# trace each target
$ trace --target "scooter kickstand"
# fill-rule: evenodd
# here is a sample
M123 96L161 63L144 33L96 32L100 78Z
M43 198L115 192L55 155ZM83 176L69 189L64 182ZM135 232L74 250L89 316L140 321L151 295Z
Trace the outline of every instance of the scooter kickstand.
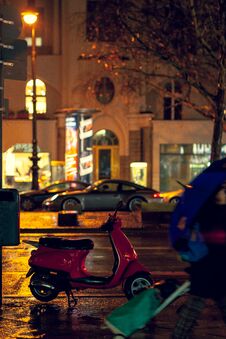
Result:
M71 289L69 290L64 291L66 292L68 302L68 306L69 308L73 308L77 305L78 299L79 298L76 298L73 294L72 290Z

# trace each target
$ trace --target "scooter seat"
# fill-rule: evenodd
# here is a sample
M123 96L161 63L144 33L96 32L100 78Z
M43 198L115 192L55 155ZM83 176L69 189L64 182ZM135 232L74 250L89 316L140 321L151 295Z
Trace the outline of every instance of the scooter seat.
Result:
M89 239L73 240L66 239L55 237L43 237L39 239L39 243L40 245L56 249L66 249L85 250L89 250L93 249L94 245L93 241Z

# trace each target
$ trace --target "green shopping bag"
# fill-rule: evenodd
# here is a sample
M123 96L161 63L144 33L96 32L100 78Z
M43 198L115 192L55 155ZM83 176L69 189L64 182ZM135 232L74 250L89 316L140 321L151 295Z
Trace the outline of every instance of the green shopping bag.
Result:
M190 281L185 281L182 285L178 285L177 281L174 279L167 279L164 281L159 281L153 286L141 292L126 303L112 311L112 313L107 316L105 320L105 324L109 327L114 334L120 334L124 336L124 337L128 337L137 331L145 327L147 323L171 303L179 297L188 292L190 288Z
M113 333L121 334L126 337L131 335L134 332L144 327L151 318L155 311L161 303L162 299L158 290L153 288L148 289L143 291L123 305L114 310L111 314L107 316L105 320L105 324L111 329Z

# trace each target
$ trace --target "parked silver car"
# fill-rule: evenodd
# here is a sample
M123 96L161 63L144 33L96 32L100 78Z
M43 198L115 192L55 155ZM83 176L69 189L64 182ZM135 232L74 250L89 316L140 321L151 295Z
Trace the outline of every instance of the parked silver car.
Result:
M123 207L131 211L135 210L142 202L148 202L157 201L162 202L162 198L160 197L159 192L153 189L139 185L129 181L113 179L105 179L103 180L99 180L82 191L66 192L60 194L56 194L50 198L45 200L42 205L43 209L52 211L69 210L85 211L98 210L113 210L119 201L123 201Z

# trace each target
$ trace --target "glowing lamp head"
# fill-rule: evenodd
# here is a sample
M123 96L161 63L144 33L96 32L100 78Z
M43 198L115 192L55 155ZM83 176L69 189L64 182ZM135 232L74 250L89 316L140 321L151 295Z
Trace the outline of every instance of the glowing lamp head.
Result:
M22 17L25 23L29 25L31 25L35 24L38 18L38 14L40 13L33 11L25 11L27 12L22 12Z

